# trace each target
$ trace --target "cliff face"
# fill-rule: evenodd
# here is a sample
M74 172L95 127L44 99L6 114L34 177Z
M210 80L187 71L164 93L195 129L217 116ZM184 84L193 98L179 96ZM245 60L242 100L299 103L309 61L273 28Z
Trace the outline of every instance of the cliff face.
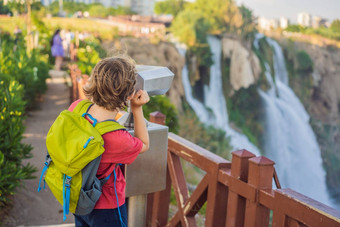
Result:
M340 49L329 49L317 46L304 43L295 43L296 49L304 50L309 54L314 63L314 82L315 86L311 102L310 109L310 114L314 117L320 120L325 123L336 123L340 124Z
M224 37L222 40L222 49L224 58L230 58L230 84L235 92L241 88L248 88L250 85L255 83L258 79L261 72L260 62L257 56L250 50L243 46L239 40Z
M308 53L314 64L313 76L314 84L311 96L303 103L308 107L308 111L311 117L311 123L317 138L322 154L323 163L326 170L326 180L333 198L339 198L340 192L340 118L340 49L333 47L322 47L306 43L294 42L294 49L298 51L302 50Z
M104 48L109 51L109 55L114 55L116 51L117 53L125 52L135 60L137 64L144 65L164 66L169 68L175 75L172 85L167 94L170 98L172 102L180 111L182 107L181 103L184 96L184 89L182 83L182 69L185 63L185 59L179 53L176 48L173 44L168 42L150 43L150 41L146 39L130 38L123 38L114 42L112 42L103 44Z

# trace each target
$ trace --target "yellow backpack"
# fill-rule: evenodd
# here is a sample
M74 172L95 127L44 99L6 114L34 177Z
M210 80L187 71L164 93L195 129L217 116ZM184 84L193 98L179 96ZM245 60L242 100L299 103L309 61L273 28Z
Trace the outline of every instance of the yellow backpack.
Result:
M62 111L51 127L46 138L47 154L44 168L41 174L39 184L38 191L41 191L41 184L45 171L44 188L45 186L45 180L56 199L63 205L63 219L66 220L66 216L69 212L80 215L86 215L92 211L101 194L102 185L109 179L110 175L103 179L99 180L96 176L102 154L104 151L104 143L102 135L108 132L119 130L125 130L125 128L115 121L111 120L99 122L86 112L92 104L89 100L81 100L72 112L67 110ZM93 121L92 125L84 116L87 116Z

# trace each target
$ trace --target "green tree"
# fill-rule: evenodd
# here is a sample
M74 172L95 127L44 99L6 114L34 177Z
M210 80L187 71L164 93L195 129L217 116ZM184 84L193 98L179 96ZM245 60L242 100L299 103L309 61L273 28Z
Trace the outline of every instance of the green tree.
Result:
M158 2L155 3L154 12L157 14L170 14L174 16L175 17L180 11L184 10L185 4L184 0L168 0L164 1Z
M20 14L25 13L26 9L25 3L23 3L20 1L13 0L9 0L7 4L7 6L13 13L17 13Z
M7 6L9 5L4 5L3 0L1 0L0 3L0 14L7 14L11 13L11 11L9 7Z
M88 11L90 15L90 16L97 17L105 17L107 16L106 12L108 11L106 9L102 4L98 3L93 3L95 4L91 4L91 6L90 6Z
M253 41L255 35L257 31L256 29L255 18L251 10L245 6L243 5L242 4L239 8L240 14L241 12L243 22L241 26L240 27L240 31L242 38L246 40Z
M215 33L228 32L235 32L237 28L239 28L242 24L242 17L237 6L233 0L212 0L208 1L204 0L198 0L193 4L188 7L190 8L197 9L202 15L211 25L211 32Z
M340 20L338 19L337 19L333 21L330 27L334 32L339 32L340 34Z
M206 35L210 30L211 27L209 22L203 16L200 11L187 9L178 14L172 23L171 30L173 34L179 38L180 42L184 43L189 47L198 46L202 44L202 43L206 43Z
M106 10L106 14L107 16L112 15L130 15L137 14L130 9L131 8L119 6L117 8L111 7L107 8Z

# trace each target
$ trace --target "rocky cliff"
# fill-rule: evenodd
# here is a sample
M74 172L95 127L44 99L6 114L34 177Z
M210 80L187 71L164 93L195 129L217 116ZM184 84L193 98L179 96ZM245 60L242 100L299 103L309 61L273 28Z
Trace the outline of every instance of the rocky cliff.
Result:
M311 97L308 109L312 119L312 125L316 134L322 153L323 162L327 172L326 181L334 198L339 198L340 192L340 120L340 49L332 47L322 47L305 43L295 43L296 49L306 51L310 56L314 63L314 72L313 74L315 86Z
M230 85L235 92L241 88L248 88L250 85L255 83L258 79L261 72L261 68L259 60L257 56L250 50L243 45L239 40L227 37L222 38L222 45L223 57L230 59Z

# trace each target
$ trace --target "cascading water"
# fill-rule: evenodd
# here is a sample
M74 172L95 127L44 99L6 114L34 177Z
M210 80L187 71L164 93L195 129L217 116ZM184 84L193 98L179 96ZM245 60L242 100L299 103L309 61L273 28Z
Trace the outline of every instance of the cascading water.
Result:
M265 141L265 155L274 161L277 172L282 186L291 188L314 199L331 206L333 205L329 197L325 181L325 173L322 167L322 160L320 154L320 150L313 131L309 123L309 116L305 109L288 84L288 77L285 65L285 62L282 50L278 43L271 39L265 38L267 42L272 48L274 52L273 60L275 76L271 75L269 64L264 65L266 66L265 76L271 88L267 91L258 90L263 101L265 112L265 131L264 135ZM258 41L264 36L260 34L256 37L254 44L255 48L259 48Z
M222 49L221 46L221 40L212 36L208 36L208 40L213 56L213 64L210 69L210 81L209 86L205 84L204 91L205 103L203 104L192 96L192 90L188 75L188 69L186 65L183 67L182 74L182 80L187 101L193 109L200 120L200 121L225 131L227 136L230 137L230 143L233 149L246 149L259 156L260 153L257 147L250 142L247 137L235 131L229 126L227 108L222 86L222 79L220 62ZM181 47L178 47L179 52L185 57L185 48Z

